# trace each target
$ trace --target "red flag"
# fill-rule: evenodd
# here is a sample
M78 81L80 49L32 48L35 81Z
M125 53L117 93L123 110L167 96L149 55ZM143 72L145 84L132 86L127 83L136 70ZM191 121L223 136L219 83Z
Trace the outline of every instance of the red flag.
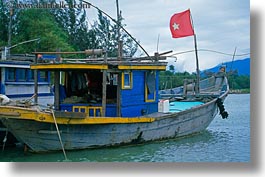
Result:
M183 12L174 14L171 18L170 21L170 28L172 35L173 38L178 38L183 37L190 36L194 35L194 31L191 23L190 12L189 8L188 10L187 10Z

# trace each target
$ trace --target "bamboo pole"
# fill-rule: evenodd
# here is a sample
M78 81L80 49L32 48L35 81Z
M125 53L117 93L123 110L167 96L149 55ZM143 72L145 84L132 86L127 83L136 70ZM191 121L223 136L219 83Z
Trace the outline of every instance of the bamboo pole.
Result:
M108 71L104 70L102 72L103 77L102 86L102 115L100 116L105 117L106 109L106 99L107 83L107 72ZM106 64L107 60L107 52L105 54L104 61ZM96 116L96 114L93 115Z
M194 31L194 44L195 48L196 64L196 76L195 89L195 93L197 97L200 92L200 87L199 85L200 81L200 77L199 62L198 56L197 41L195 31L193 21L191 13L190 16L192 23L192 27Z
M38 70L34 70L33 73L34 71L34 95L35 95L34 99L34 103L37 104L38 104ZM38 56L36 53L35 56L34 64L37 64Z
M55 51L57 52L40 52L42 51L38 52L33 52L33 54L79 54L94 55L99 55L103 54L103 50L101 49L90 49L83 51L67 52Z

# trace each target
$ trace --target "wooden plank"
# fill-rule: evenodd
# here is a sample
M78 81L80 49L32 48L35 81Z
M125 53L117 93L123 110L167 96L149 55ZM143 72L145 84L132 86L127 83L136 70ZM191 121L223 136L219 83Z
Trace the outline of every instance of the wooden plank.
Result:
M54 74L54 102L55 110L59 110L60 108L60 71L55 71ZM56 61L59 62L60 60L60 56L61 58L60 54L57 54L56 57ZM57 52L60 52L60 49L57 49Z
M54 90L55 88L54 96L54 100L55 110L59 110L60 108L60 88L59 90L60 84L60 73L59 71L55 71L54 74Z
M103 75L102 90L102 115L100 116L105 117L106 111L106 99L107 83L107 71L105 70L103 70L102 75ZM94 115L96 115L95 112Z
M35 93L34 102L36 104L38 104L38 70L34 70L34 95ZM37 62L38 58L36 57L38 57L36 53L34 63L37 64Z
M66 112L58 111L54 111L54 114L56 118L60 117L61 118L65 118L82 119L86 118L86 114L82 112Z
M83 51L67 52L63 52L59 51L53 52L33 52L33 54L80 54L95 55L99 55L103 53L103 50L101 49L88 49Z
M122 100L121 91L121 75L123 74L119 73L118 72L118 76L117 80L118 78L117 89L117 108L116 113L117 111L117 117L121 117L121 104Z
M142 64L144 65L120 65L119 64L118 69L124 70L122 69L129 69L144 70L166 70L166 66L154 65L155 66L146 65Z
M0 116L13 116L17 117L21 116L21 114L17 112L0 112Z
M104 64L95 64L79 63L69 63L67 64L63 63L60 63L56 64L39 64L31 65L30 68L33 69L41 69L45 70L52 69L108 69L108 65Z

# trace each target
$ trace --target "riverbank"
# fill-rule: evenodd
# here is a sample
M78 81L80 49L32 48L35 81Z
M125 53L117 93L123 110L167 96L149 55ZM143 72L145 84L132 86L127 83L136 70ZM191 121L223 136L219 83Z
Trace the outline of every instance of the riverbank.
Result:
M229 90L229 94L250 94L250 88L246 89L231 89Z

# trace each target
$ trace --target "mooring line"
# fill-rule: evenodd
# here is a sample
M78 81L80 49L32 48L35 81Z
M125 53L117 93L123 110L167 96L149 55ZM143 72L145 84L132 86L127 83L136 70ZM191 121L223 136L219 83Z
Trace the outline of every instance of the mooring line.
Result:
M6 132L5 136L3 140L3 143L2 152L4 152L5 147L7 139L8 131L8 125L6 128Z
M66 155L66 154L62 141L61 137L57 123L54 113L54 112L55 111L51 110L54 121L56 128L59 139L62 149L62 150L64 154L65 160L68 160L67 156Z

